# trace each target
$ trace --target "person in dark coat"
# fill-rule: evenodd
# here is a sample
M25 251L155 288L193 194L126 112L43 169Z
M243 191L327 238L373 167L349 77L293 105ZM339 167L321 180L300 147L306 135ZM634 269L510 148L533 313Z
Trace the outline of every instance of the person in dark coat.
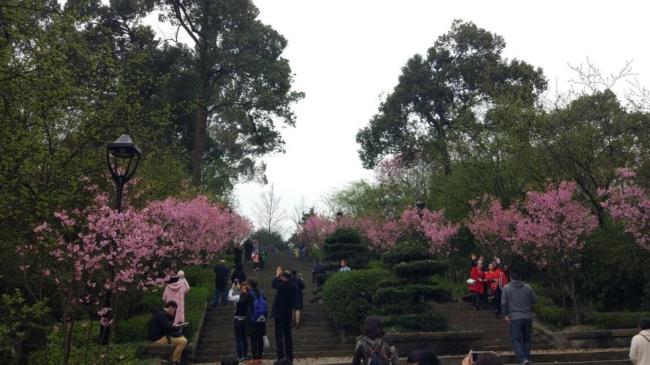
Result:
M271 316L275 318L276 351L278 360L283 359L293 360L293 346L291 330L292 319L296 288L291 278L290 273L284 271L282 267L276 268L276 276L272 282L272 287L277 290L272 309Z
M238 245L237 244L233 251L233 261L235 265L240 264L242 264L242 258L243 252L242 248Z
M243 269L243 265L241 263L237 264L236 264L230 279L231 283L235 283L236 280L239 283L246 281L246 275Z
M156 309L152 314L152 316L149 322L148 336L153 345L158 345L160 346L170 344L174 346L172 357L174 364L180 364L183 352L187 344L187 339L182 336L177 337L173 336L179 327L173 326L172 323L176 313L177 307L177 303L173 301L168 301L163 309Z
M255 364L261 364L264 347L264 336L266 336L266 322L254 322L252 317L249 315L246 318L246 332L250 340L253 358ZM254 313L254 304L255 298L259 298L263 296L263 294L258 288L258 282L254 279L250 279L249 284L250 288L248 293L242 298L247 308L248 313ZM254 292L254 296L249 293Z
M215 274L215 298L213 303L214 307L227 305L226 299L228 291L228 286L229 268L225 265L225 260L221 259L217 265L215 266L213 270Z
M249 239L247 239L244 243L244 252L245 260L247 261L251 261L251 256L253 252L254 248L254 243Z
M293 318L296 329L300 328L301 313L303 309L303 301L305 286L305 284L301 274L299 274L296 270L292 270L292 279L294 283L296 289L294 303L294 313Z

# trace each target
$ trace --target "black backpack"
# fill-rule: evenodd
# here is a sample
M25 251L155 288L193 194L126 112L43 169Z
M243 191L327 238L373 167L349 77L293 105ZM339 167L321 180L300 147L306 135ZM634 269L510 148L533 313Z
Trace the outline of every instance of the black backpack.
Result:
M373 346L370 342L364 341L364 349L366 353L366 361L365 365L398 365L396 364L391 364L390 352L390 348L382 339L377 347Z

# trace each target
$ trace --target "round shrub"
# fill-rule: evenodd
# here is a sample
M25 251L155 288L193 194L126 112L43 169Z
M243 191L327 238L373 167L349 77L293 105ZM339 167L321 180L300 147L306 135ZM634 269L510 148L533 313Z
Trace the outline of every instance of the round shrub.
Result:
M115 327L114 340L116 343L137 342L147 341L148 332L148 324L152 314L143 314L125 320L117 321Z
M357 328L365 318L372 307L371 302L372 296L376 289L377 283L390 274L383 270L352 270L354 271L337 273L331 276L326 282L323 288L322 296L326 306L328 314L338 328Z
M376 314L382 316L398 314L409 313L421 313L429 310L430 309L426 304L422 303L415 304L390 304L384 305L374 311Z
M336 253L338 252L349 251L355 254L355 253L367 251L367 247L358 243L331 243L333 244L328 244L324 246L324 251L328 254Z

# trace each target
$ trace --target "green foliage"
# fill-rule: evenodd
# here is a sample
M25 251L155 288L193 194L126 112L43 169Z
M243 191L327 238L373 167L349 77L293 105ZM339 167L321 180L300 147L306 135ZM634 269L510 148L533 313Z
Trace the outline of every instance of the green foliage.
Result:
M334 231L331 235L326 238L325 243L328 244L335 244L339 243L352 244L358 244L362 243L362 238L360 234L357 230L345 228L339 228Z
M138 315L128 319L116 322L115 328L114 339L115 343L140 342L146 341L148 338L148 324L151 317L151 313L147 314ZM156 307L158 308L162 307L162 303ZM185 312L188 312L187 308Z
M186 279L191 286L192 290L196 287L204 288L211 292L214 290L214 273L212 269L213 268L197 266L187 267L184 271Z
M441 274L445 272L447 268L446 264L438 261L428 260L419 260L421 261L405 262L397 264L392 268L396 275L401 278L407 279L425 278L430 277L435 274Z
M37 302L33 304L28 303L22 294L19 290L15 290L12 294L3 294L0 300L0 313L2 313L2 322L0 322L0 359L4 363L9 363L18 359L19 355L20 346L28 339L29 335L35 331L43 332L46 329L43 325L49 312L49 309L44 302Z
M336 326L340 328L358 328L372 308L371 298L376 289L377 283L386 277L389 273L382 270L352 270L354 271L337 273L331 276L326 282L323 288L322 295L324 301L327 307L327 311L330 317Z
M446 289L430 285L418 284L409 284L403 286L378 288L372 298L373 303L384 304L406 303L415 304L433 300L437 302L445 302L450 300L450 294Z
M553 327L564 327L570 325L572 321L572 315L568 309L556 305L550 298L538 295L538 302L535 304L533 309L536 315L536 318L542 322Z
M374 310L373 312L378 315L383 316L398 315L404 313L423 313L429 311L430 307L425 303L410 304L406 303L402 303L398 304L384 304Z
M400 243L384 253L382 256L382 260L387 267L391 267L397 264L429 259L431 255L428 251L426 244L418 242L406 242L404 243Z
M72 349L69 362L71 364L83 364L98 363L103 353L104 347L97 344L97 339L99 335L99 327L96 323L84 322L77 322L74 328L73 333ZM63 352L64 334L62 328L58 327L54 327L47 339L47 345L29 354L27 361L28 364L51 365L59 365L63 363L64 354ZM137 358L137 349L141 343L131 343L129 344L118 344L112 345L108 363L112 364L127 365L143 365L148 363Z
M601 312L599 313L593 313L585 317L585 323L593 325L601 329L619 329L638 328L640 318L650 318L650 312Z
M637 311L650 311L650 272L644 268L650 267L650 252L640 248L630 236L624 233L622 225L611 225L605 228L598 229L587 239L578 279L580 296L593 300L597 310L605 312L626 310Z

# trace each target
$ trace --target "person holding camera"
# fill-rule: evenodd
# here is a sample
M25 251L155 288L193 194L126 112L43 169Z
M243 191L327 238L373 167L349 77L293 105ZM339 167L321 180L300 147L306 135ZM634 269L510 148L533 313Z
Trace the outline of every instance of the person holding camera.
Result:
M287 359L293 361L293 343L291 330L296 288L291 278L291 274L280 266L276 268L276 276L272 282L272 287L277 290L272 309L272 317L275 318L275 327L276 345L277 359Z
M478 352L470 351L468 355L462 360L461 365L503 365L503 361L493 352Z
M238 279L234 279L232 286L228 294L228 300L235 303L235 313L233 319L233 324L237 354L239 361L243 361L246 360L248 349L248 343L246 333L246 319L248 312L248 306L245 300L243 300L248 291L248 283L244 281L240 283Z

